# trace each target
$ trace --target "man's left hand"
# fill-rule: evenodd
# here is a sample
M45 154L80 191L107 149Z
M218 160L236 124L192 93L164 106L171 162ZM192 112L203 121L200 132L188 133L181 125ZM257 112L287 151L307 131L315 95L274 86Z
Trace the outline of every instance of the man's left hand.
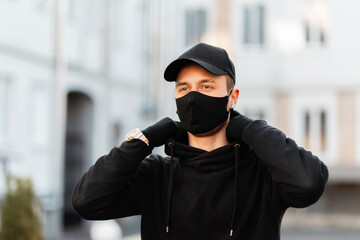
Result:
M226 129L226 136L229 142L238 141L242 141L242 135L244 130L247 125L253 121L253 120L245 116L240 114L241 115L236 116L232 118L231 119Z

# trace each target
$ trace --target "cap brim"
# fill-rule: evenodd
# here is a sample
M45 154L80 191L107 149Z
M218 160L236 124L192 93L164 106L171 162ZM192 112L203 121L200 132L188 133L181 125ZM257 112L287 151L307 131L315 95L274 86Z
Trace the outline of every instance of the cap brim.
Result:
M164 76L165 80L170 81L176 81L179 72L183 67L192 62L197 64L199 65L209 72L215 75L223 75L227 74L227 72L218 67L215 66L211 64L197 59L185 58L175 59L172 63L170 63L164 72Z

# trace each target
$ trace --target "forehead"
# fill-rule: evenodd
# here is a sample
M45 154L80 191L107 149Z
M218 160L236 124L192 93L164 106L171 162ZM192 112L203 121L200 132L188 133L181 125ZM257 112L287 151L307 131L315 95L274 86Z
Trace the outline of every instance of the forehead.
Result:
M224 75L220 75L220 76L212 74L200 66L194 63L195 64L190 64L182 68L179 72L177 77L176 84L177 85L185 83L193 83L202 81L206 80L209 82L220 84L223 82L226 84L226 76Z

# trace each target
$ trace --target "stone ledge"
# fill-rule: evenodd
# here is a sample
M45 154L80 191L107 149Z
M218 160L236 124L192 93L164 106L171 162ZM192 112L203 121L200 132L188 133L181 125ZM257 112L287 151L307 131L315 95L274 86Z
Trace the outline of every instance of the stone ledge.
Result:
M360 184L360 167L354 166L345 167L343 166L335 166L333 167L329 167L329 184L349 184L347 183L356 184Z
M287 229L330 229L353 230L360 230L360 216L358 215L343 214L335 213L326 213L322 214L318 213L308 213L304 211L300 210L294 210L296 211L287 212L284 217L282 224L282 228Z

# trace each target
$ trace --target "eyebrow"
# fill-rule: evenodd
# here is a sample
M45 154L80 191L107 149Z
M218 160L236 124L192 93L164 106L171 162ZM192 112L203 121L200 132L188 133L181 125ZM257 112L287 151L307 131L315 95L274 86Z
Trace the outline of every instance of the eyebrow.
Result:
M177 82L176 81L176 86L181 86L189 84L186 82L179 82L181 83Z
M204 79L199 82L201 83L213 83L217 84L217 82L215 80L211 79ZM190 84L189 83L185 81L183 82L176 82L176 86L181 86L186 85Z
M217 82L215 80L211 79L205 79L200 81L202 82L200 83L213 83L217 84Z

